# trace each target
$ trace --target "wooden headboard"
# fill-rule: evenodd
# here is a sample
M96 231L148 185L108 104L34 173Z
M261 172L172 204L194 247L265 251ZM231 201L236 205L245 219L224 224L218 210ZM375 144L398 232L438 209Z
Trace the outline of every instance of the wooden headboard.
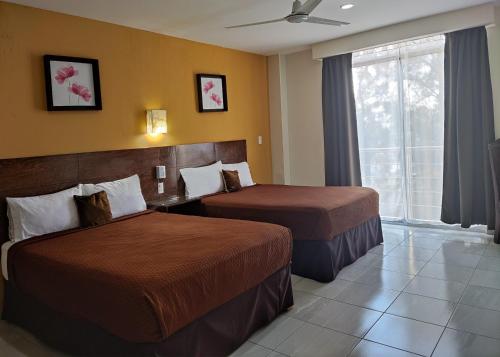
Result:
M193 144L151 148L109 151L11 159L0 160L0 242L8 241L8 227L6 197L20 197L47 194L66 189L81 183L95 183L114 180L136 174L140 176L143 194L146 200L151 200L174 194L184 194L184 185L180 178L179 168L203 166L220 160L224 163L235 163L247 160L245 140L220 142ZM161 195L157 193L157 183L154 167L159 165L165 165L167 176L165 182L165 193Z

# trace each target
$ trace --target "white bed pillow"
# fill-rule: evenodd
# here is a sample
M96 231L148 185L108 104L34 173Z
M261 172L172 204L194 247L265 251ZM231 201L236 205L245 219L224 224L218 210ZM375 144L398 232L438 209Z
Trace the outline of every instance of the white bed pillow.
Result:
M83 195L87 196L101 191L105 191L108 197L112 214L112 218L117 218L126 215L141 212L146 210L147 206L142 193L139 176L137 174L126 178L109 182L105 182L97 184L83 184L82 187Z
M7 212L9 221L9 236L12 241L15 242L33 237L79 227L79 218L77 208L73 196L82 194L82 188L79 184L78 186L52 194L39 196L16 198L6 198L8 206Z
M246 187L255 185L250 172L249 166L247 162L240 162L242 163L230 164L223 164L222 167L223 170L238 171L238 175L240 180L240 183L242 187Z
M197 197L211 194L223 191L224 189L224 185L221 172L222 172L222 165L221 160L211 165L201 167L180 169L180 172L185 183L185 190L186 196L193 197Z

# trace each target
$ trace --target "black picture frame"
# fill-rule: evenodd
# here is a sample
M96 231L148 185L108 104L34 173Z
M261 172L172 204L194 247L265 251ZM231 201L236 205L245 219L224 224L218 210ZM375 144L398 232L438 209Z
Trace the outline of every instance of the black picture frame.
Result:
M44 66L45 82L47 111L73 111L88 110L93 111L98 110L102 110L102 103L100 83L99 64L97 59L84 58L80 57L74 57L55 55L43 55ZM54 105L54 101L53 92L51 67L50 65L52 61L70 62L79 63L90 64L92 69L94 105Z
M226 84L226 75L208 74L201 73L196 75L196 80L198 100L198 112L221 112L228 111L227 89ZM222 88L222 108L208 108L204 107L203 100L203 95L202 80L206 78L218 79L221 80Z

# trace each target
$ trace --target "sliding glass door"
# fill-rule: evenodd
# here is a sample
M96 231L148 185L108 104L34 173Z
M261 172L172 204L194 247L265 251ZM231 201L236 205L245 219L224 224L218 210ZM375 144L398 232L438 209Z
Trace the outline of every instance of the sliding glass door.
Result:
M439 222L442 190L443 154L443 126L444 122L443 97L444 86L443 63L444 36L429 38L392 45L355 53L353 57L353 73L357 111L361 166L363 185L375 188L380 194L380 208L382 217L387 220L418 222Z

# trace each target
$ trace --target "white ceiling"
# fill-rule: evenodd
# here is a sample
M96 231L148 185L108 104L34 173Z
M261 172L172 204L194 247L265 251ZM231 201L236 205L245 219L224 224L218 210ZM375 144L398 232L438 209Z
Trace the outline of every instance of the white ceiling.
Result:
M284 17L291 11L292 0L6 0L11 2L103 21L193 40L261 54L273 54L281 52L290 52L314 43L413 19L495 1L488 0L325 0L313 11L312 15L350 22L349 26L337 27L304 23L300 24L280 23L240 29L224 29L225 26ZM340 10L340 4L350 2L357 5L351 10Z

